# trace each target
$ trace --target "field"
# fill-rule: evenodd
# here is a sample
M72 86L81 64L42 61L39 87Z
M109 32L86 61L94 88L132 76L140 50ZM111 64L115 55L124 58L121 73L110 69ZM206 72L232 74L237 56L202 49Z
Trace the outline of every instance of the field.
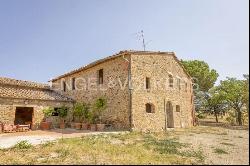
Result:
M75 138L58 139L58 140L34 146L25 141L21 142L12 148L0 150L0 164L249 164L249 142L248 130L236 129L238 130L219 127L199 126L187 129L177 129L163 133L152 133L126 132L118 134L112 134L92 135Z

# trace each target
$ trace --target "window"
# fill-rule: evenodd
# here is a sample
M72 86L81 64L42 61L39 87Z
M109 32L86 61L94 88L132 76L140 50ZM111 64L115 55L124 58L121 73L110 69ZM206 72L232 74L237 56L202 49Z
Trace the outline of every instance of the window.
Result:
M181 82L180 78L177 78L177 87L180 91L181 89Z
M98 84L103 84L103 69L100 69L98 72Z
M66 92L66 83L67 82L63 81L63 91Z
M58 108L54 108L54 111L52 112L52 116L59 116L59 114L57 110L58 110Z
M75 90L75 78L72 78L72 90Z
M146 89L150 89L150 78L146 77Z
M185 83L185 90L187 93L188 89L188 85L186 81Z
M154 106L152 104L148 103L146 105L146 112L149 113L154 113Z
M169 75L169 87L173 87L174 82L173 77L172 75Z
M180 105L176 105L176 112L180 112Z

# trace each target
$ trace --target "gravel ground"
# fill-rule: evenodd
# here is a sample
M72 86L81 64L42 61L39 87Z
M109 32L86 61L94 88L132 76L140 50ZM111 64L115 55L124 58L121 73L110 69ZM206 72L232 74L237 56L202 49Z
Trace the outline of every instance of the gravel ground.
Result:
M195 149L201 149L203 152L205 156L205 164L214 165L214 164L219 165L248 165L249 163L249 131L247 130L235 130L220 128L216 128L217 130L222 132L208 133L191 133L179 136L180 142L192 144L190 145ZM216 149L220 149L227 153L223 154L225 153L216 153L215 151ZM204 127L205 130L209 127ZM202 127L200 127L201 129L202 131Z
M26 140L33 145L35 145L47 142L48 141L52 141L56 139L55 137L49 136L42 136L36 135L38 136L21 136L5 137L0 137L0 148L9 148L13 146L17 143L21 141L25 141Z
M10 133L6 133L0 134L0 149L9 148L13 146L17 143L25 140L32 144L33 145L41 144L47 142L47 141L51 141L62 138L67 138L80 137L86 135L93 135L105 133L111 133L116 134L121 133L123 132L94 132L79 130L71 129L69 128L62 131L61 129L55 129L47 131L38 130L25 132Z

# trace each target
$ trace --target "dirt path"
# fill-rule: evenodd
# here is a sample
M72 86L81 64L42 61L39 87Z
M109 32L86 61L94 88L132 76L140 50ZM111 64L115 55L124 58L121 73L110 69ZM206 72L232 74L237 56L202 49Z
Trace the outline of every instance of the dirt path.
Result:
M239 165L244 164L249 164L249 131L245 130L236 130L214 127L199 127L193 131L183 134L178 135L180 142L187 143L191 144L192 148L198 149L202 150L205 156L205 164L214 165L212 164L221 165L226 165L231 164Z
M69 138L80 137L88 135L95 135L105 133L109 133L118 134L122 132L92 132L88 131L78 130L68 128L63 131L60 129L55 129L47 131L38 130L25 132L10 133L6 133L0 134L0 148L9 148L13 146L17 143L21 141L27 141L33 145L36 145L44 143L48 141L53 141L57 139L64 138Z

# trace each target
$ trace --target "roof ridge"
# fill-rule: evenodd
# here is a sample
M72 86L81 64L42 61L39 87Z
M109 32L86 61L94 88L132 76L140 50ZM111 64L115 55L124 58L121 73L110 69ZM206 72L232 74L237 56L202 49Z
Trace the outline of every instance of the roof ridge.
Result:
M113 59L125 54L134 54L138 53L155 54L160 54L175 55L175 53L173 52L169 52L153 51L149 51L133 50L121 50L123 51L119 51L119 52L114 54L110 56L104 57L106 58L99 59L88 64L76 69L70 71L65 73L50 80L51 81L55 81L66 76L76 73L85 69L89 68L98 64L101 63L105 62L105 61Z
M11 78L4 77L0 77L0 84L5 85L12 85L21 86L28 87L37 88L48 89L50 88L49 84L34 82L35 81L19 80Z

